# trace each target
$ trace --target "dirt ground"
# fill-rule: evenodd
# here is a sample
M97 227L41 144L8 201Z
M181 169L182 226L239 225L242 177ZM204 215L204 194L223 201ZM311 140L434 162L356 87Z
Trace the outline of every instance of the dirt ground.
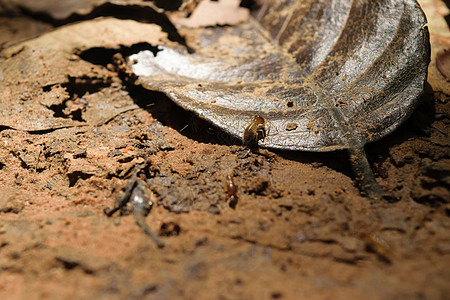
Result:
M110 60L114 53L130 51L146 39L145 32L151 25L122 19L119 28L134 27L133 37L114 32L115 38L121 42L105 39L100 46L72 38L84 46L75 52L71 43L58 39L70 25L53 23L40 15L23 10L15 15L0 15L0 103L13 98L18 108L0 128L0 299L450 299L450 121L449 80L436 67L436 52L450 48L450 35L444 19L445 5L439 0L421 2L430 20L432 55L426 94L417 112L394 133L366 147L368 157L379 183L390 196L390 201L371 200L360 195L345 152L317 153L269 151L250 152L241 145L226 145L202 123L183 111L162 95L129 85ZM142 166L140 176L144 179L154 206L145 221L166 245L161 248L137 226L129 208L108 218L103 212L123 193L136 166ZM108 17L96 21L96 30L114 30L115 19ZM227 191L227 176L231 176L237 188L235 208ZM88 20L73 24L80 36L90 37ZM43 104L54 112L52 118L40 119ZM164 39L165 34L152 34L152 40ZM32 106L37 97L42 105Z

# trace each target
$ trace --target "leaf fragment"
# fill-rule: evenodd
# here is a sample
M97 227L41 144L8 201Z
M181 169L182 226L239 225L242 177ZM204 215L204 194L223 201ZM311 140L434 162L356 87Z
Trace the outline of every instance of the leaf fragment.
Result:
M170 19L177 25L193 28L221 25L235 25L247 21L250 15L247 9L240 7L240 0L217 0L219 1L202 0L198 5L193 12L188 18L178 18L174 17Z
M9 58L0 64L0 127L7 127L19 130L32 131L48 130L66 127L101 124L119 113L138 107L130 97L126 97L121 90L120 85L115 85L112 78L116 75L103 66L96 66L78 57L75 53L92 48L101 47L118 50L123 46L130 46L138 43L147 42L155 45L167 41L166 36L157 25L140 23L130 20L119 20L111 18L105 18L80 23L63 27L34 39L3 50L0 55ZM64 112L67 101L76 99L70 99L70 92L86 103L81 119L71 117L70 107ZM90 94L81 94L80 91L91 90Z

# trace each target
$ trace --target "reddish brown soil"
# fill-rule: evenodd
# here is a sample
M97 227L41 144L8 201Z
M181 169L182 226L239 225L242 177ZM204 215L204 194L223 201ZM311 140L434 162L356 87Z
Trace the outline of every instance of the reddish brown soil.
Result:
M357 189L345 153L271 152L263 149L253 154L242 146L214 143L214 136L182 129L190 120L172 105L159 100L147 108L133 105L140 91L128 88L114 71L93 64L87 69L99 78L109 78L107 84L97 86L88 97L93 104L100 99L120 99L123 110L112 114L112 119L44 131L24 131L0 126L0 299L415 299L448 299L450 292L450 158L449 146L450 108L449 96L436 88L428 87L423 103L412 118L391 135L367 147L369 158L379 182L391 197L391 201L376 201L362 197ZM104 216L103 209L111 206L135 166L146 160L148 164L144 171L151 199L156 204L146 221L166 244L161 250L136 224L132 214ZM236 208L231 208L225 187L227 174L232 176L238 188ZM9 30L8 43L0 42L3 48L40 33ZM4 18L0 24L3 28L12 28L17 21ZM74 117L79 102L74 101L73 108L64 118ZM1 63L6 63L15 56L3 55Z

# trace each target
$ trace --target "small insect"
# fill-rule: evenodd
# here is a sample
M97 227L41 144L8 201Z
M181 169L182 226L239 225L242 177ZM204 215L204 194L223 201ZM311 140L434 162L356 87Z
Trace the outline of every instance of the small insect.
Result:
M361 235L361 239L365 242L367 249L376 254L381 259L387 262L390 262L388 256L391 251L391 246L383 239L378 235L374 233L369 234L365 233Z
M254 116L250 124L245 128L243 136L243 144L250 148L257 148L258 146L258 142L259 140L263 140L266 136L267 135L266 128L266 120L262 117L258 115Z
M125 190L123 197L117 199L115 204L112 209L108 208L108 207L104 209L104 213L108 216L112 216L115 212L125 207L127 203L131 203L132 211L135 217L136 223L144 232L154 240L158 248L163 248L164 244L159 238L147 225L145 221L145 217L149 214L152 208L153 203L150 199L145 182L141 179L137 178L137 176L133 175L128 184Z
M234 209L237 203L237 191L238 189L233 180L232 176L228 175L226 177L226 190L229 197L229 206Z

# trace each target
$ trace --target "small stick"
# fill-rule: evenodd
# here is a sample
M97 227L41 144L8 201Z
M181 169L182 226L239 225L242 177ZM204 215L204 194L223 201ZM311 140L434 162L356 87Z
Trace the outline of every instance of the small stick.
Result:
M364 146L360 146L362 147L349 148L350 160L352 168L354 172L361 191L370 198L375 199L379 199L383 198L384 194L380 186L377 182L368 161L364 150Z
M140 215L135 213L136 223L144 232L154 240L158 248L163 248L165 245L158 236L158 235L151 230L147 225L145 221L145 216Z
M148 226L145 221L145 217L150 213L153 204L150 200L146 191L145 183L141 179L137 178L137 172L134 172L125 191L124 196L117 201L112 209L108 208L108 207L104 209L104 213L109 217L126 205L129 201L131 204L133 213L135 217L136 223L144 232L154 240L158 248L163 248L164 244L159 238Z

